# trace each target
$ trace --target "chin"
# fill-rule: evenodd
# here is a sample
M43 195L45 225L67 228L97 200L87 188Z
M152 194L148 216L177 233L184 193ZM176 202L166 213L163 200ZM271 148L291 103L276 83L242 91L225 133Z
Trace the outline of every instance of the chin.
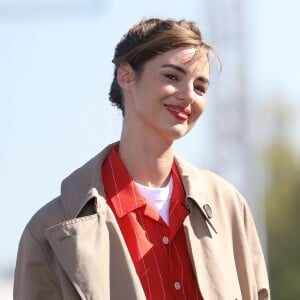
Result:
M183 128L174 127L168 132L168 136L171 141L174 141L179 139L185 136L190 130L191 129Z

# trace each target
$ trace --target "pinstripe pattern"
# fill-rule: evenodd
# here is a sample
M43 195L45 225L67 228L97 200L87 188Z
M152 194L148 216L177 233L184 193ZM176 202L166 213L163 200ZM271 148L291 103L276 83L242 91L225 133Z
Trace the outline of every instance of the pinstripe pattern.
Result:
M112 168L112 163L110 155L108 158L110 167L110 172L111 170L114 186L116 191L120 190L119 189L117 185L116 178L113 167ZM123 213L121 202L120 195L119 193L115 194L117 195L118 203L119 210Z
M173 243L174 247L177 257L180 267L180 281L183 282L184 280L184 273L183 266L179 252L176 246L176 241L175 239ZM182 291L184 298L182 298L187 300L187 298L185 294L185 289L183 284L182 289Z
M152 256L153 254L153 259L155 262L157 271L159 275L160 287L162 291L162 294L163 298L162 299L166 300L167 298L165 290L162 276L158 262L154 249L154 247L152 247L151 250ZM143 216L141 215L141 211L138 211L139 216L141 220L141 223L146 233L146 229L143 223ZM147 282L148 282L150 281L147 275ZM150 282L149 285L149 289L151 290ZM154 288L153 286L152 290ZM143 258L142 260L144 260ZM150 298L151 300L151 297Z
M108 203L112 209L116 217L137 272L142 284L147 299L153 300L160 299L164 300L175 299L198 299L202 299L199 289L197 285L187 248L183 225L183 221L188 216L188 211L184 205L185 196L175 163L172 168L173 188L169 213L169 227L160 216L158 210L153 206L140 194L131 177L118 155L116 145L111 151L103 166L103 180Z

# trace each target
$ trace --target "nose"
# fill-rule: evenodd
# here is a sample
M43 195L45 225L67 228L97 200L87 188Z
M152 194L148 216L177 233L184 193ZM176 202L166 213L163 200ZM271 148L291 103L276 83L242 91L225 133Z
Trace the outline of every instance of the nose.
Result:
M180 86L180 90L178 96L178 97L181 101L185 101L187 104L191 104L195 101L195 97L194 84L192 83L185 83Z

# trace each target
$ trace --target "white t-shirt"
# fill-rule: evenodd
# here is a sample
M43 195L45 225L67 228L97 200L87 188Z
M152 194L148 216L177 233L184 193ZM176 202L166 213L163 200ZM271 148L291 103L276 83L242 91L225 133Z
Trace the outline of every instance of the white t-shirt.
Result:
M169 209L173 188L173 182L172 175L166 187L158 188L145 186L135 182L136 185L139 189L141 193L147 201L148 201L155 207L156 207L160 214L160 215L167 225L169 225Z

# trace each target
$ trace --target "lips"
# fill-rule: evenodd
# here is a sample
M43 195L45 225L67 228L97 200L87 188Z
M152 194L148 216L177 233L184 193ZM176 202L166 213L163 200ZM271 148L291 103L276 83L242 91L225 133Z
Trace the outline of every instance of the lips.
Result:
M185 108L177 105L165 105L165 106L170 113L178 119L181 120L187 120L190 114L191 114L191 110L189 108Z

